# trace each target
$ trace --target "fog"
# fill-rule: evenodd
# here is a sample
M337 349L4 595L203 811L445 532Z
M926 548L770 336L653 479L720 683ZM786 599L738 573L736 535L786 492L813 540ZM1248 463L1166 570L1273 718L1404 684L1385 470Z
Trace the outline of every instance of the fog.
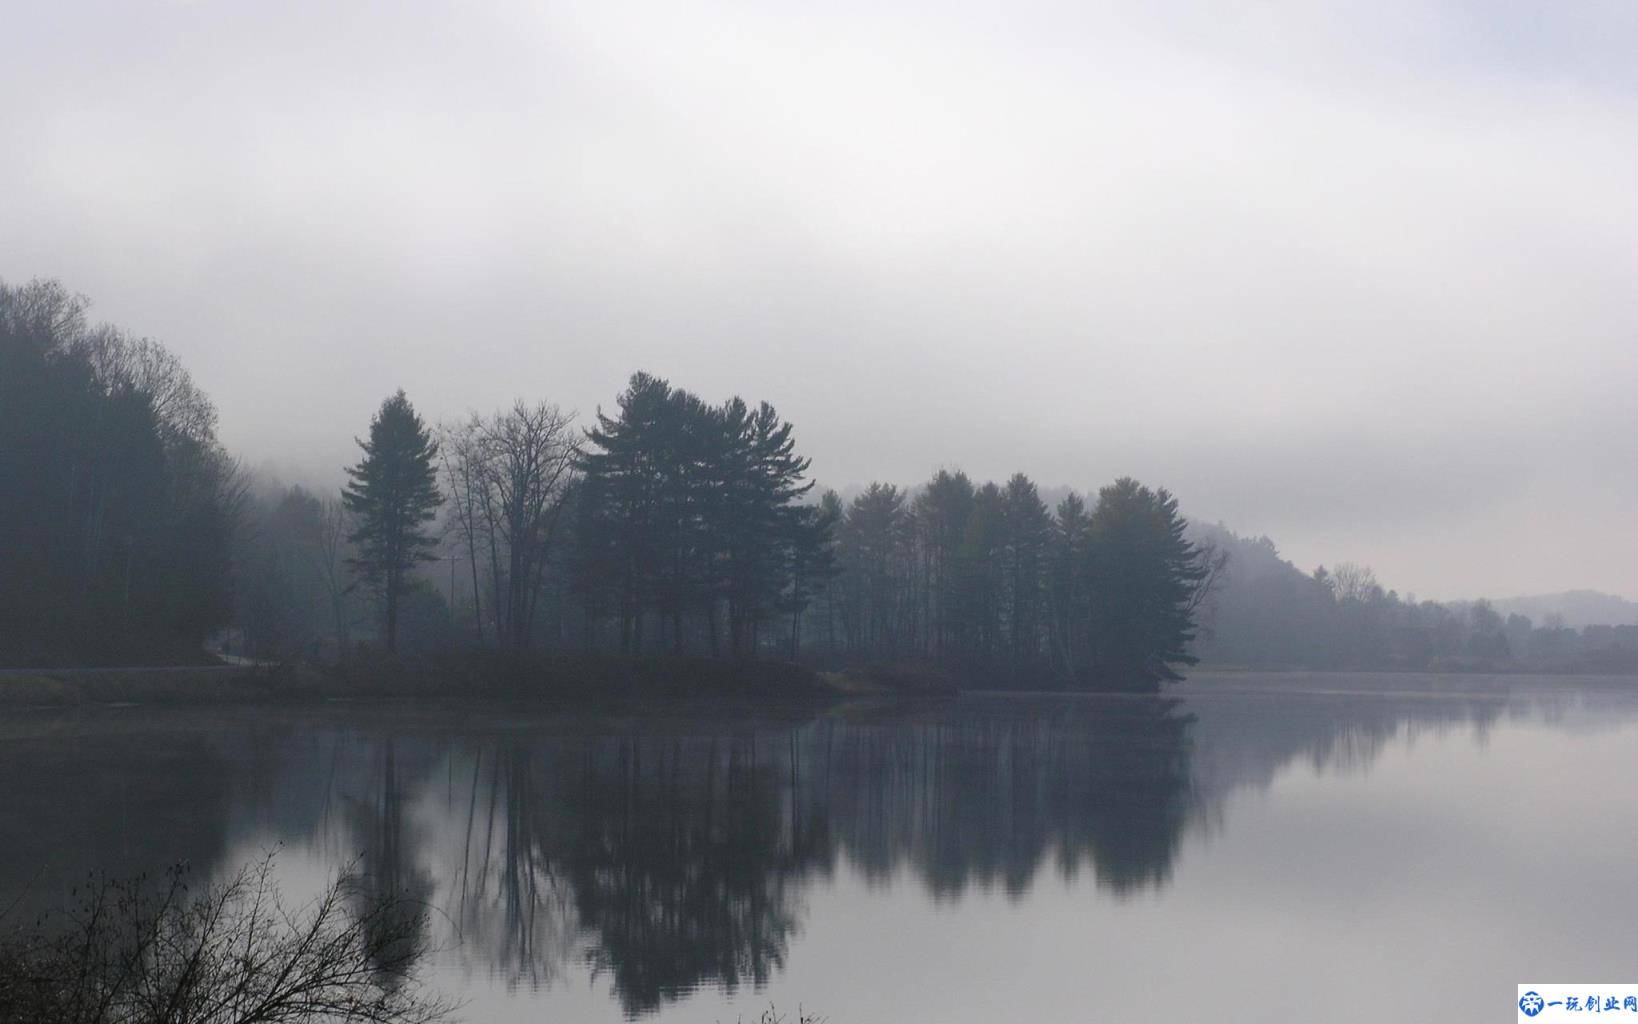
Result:
M1263 3L1232 13L1216 4L639 4L49 3L8 9L0 77L0 278L56 277L95 299L94 315L165 341L222 409L221 440L251 463L333 485L382 397L403 386L429 420L541 397L589 415L643 368L715 400L736 393L778 405L825 485L921 481L938 465L1085 489L1126 473L1177 492L1188 515L1271 536L1298 565L1363 561L1398 589L1440 599L1588 587L1633 594L1638 556L1629 514L1638 498L1638 308L1632 303L1638 167L1638 9L1614 1L1553 8L1519 3Z

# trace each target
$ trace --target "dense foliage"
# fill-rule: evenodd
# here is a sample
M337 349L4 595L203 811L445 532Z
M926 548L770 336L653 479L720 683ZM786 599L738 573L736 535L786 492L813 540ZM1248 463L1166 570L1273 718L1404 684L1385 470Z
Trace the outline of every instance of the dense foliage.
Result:
M237 470L215 439L216 411L172 354L156 343L86 321L87 302L51 281L0 287L0 496L0 665L189 657L211 631L232 616L231 551L240 490Z
M364 604L349 593L350 577L346 561L350 525L340 496L321 498L299 486L259 488L252 483L235 559L241 570L237 604L240 650L253 657L268 659L340 649L359 623Z
M575 590L585 603L591 643L598 642L597 625L612 622L622 652L643 648L649 621L663 634L659 642L678 654L702 642L714 653L753 654L760 646L764 628L777 613L790 613L793 631L823 571L830 525L821 512L799 500L813 485L802 480L810 463L796 454L792 430L766 402L753 409L737 397L715 407L663 380L639 372L619 398L615 417L599 413L582 456L575 542Z
M1638 671L1638 626L1568 626L1550 616L1503 615L1487 602L1442 603L1403 597L1351 562L1305 573L1281 557L1271 541L1186 522L1169 492L1122 478L1088 499L1059 489L1052 507L1024 474L981 486L959 471L940 471L918 488L875 482L844 499L833 491L816 496L792 428L769 403L711 402L640 372L585 431L554 404L524 403L429 429L401 390L380 405L342 493L277 485L242 474L216 441L216 409L163 345L87 321L87 302L51 281L0 287L0 582L0 665L190 662L219 630L234 652L261 658L337 658L362 642L421 651L475 647L782 658L890 674L927 665L970 686L1147 688L1193 663L1257 667Z
M791 426L771 405L734 399L715 405L650 374L635 374L612 412L578 435L571 416L543 402L443 426L436 439L401 390L381 404L339 500L284 486L248 488L214 440L215 411L175 358L157 344L85 323L85 302L48 283L0 290L0 490L19 497L0 508L0 651L11 664L190 657L212 631L231 624L235 650L259 657L339 655L375 635L391 650L403 631L411 648L484 645L819 660L831 664L930 662L985 684L1145 683L1174 676L1173 666L1189 663L1194 610L1212 575L1169 495L1124 479L1104 490L1091 510L1073 495L1052 515L1026 477L976 488L963 474L940 473L919 495L876 484L846 505L832 493L817 502ZM447 588L425 565L448 559Z
M840 575L816 605L816 648L831 660L931 660L971 683L995 686L1092 685L1136 689L1175 676L1175 666L1190 664L1195 610L1218 576L1222 564L1210 549L1189 542L1174 497L1125 478L1101 490L1093 507L1071 493L1050 513L1033 482L1017 473L1004 485L975 486L964 473L941 471L913 497L893 485L872 484L844 507L836 495L827 493L820 505L841 516L837 552Z

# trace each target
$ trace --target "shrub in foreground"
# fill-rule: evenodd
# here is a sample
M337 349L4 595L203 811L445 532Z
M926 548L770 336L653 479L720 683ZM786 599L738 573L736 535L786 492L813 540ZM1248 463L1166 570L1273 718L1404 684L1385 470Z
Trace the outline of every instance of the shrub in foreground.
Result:
M371 895L346 873L313 900L293 907L282 899L271 877L272 859L248 866L230 881L191 890L185 869L172 869L163 880L94 880L82 893L76 906L58 917L48 917L0 940L0 1024L320 1024L431 1024L448 1018L452 1006L419 987L413 971L425 948L425 908L407 899Z

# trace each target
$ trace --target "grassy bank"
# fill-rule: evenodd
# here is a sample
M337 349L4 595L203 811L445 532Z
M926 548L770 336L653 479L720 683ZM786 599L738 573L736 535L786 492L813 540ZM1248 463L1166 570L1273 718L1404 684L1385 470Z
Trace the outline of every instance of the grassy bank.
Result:
M355 658L342 665L303 672L293 685L298 689L315 689L331 697L413 696L586 702L590 701L661 698L756 698L829 697L837 692L818 672L789 662L735 660L688 656L631 656L583 652L507 652L473 650L402 657Z
M657 656L626 656L573 652L510 653L481 650L400 657L382 655L356 656L344 664L329 666L236 667L232 666L116 669L36 670L0 673L0 708L51 707L104 704L191 704L296 703L342 700L497 700L579 705L645 699L827 699L851 691L810 669L786 662Z
M878 663L822 674L823 681L837 692L859 696L888 695L927 697L954 696L960 688L951 675L936 666L924 664L884 664Z
M239 703L280 699L287 689L283 670L221 666L177 666L160 668L36 670L0 673L0 707L67 706L102 704L153 703L172 704Z

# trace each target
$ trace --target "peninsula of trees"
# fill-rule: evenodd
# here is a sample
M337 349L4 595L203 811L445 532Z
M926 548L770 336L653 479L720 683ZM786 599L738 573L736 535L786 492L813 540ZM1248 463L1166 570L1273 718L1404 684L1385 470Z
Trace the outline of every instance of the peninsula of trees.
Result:
M710 401L651 374L635 373L610 409L583 423L545 400L431 425L402 391L390 394L365 424L345 490L328 496L247 474L215 439L216 409L162 345L86 319L87 302L50 281L0 289L0 667L198 661L207 640L259 659L335 661L369 645L413 651L493 649L788 660L820 668L926 666L970 686L1151 688L1197 660L1261 667L1429 667L1512 663L1617 669L1638 657L1638 630L1544 628L1479 604L1450 606L1401 598L1354 565L1306 573L1280 559L1271 542L1187 522L1169 492L1122 477L1088 497L1057 490L1050 503L1024 474L983 484L951 469L914 488L875 482L847 498L815 487L795 429L768 403Z
M922 662L974 683L1142 688L1175 676L1175 666L1190 664L1194 617L1221 562L1186 538L1175 498L1124 478L1101 491L1091 508L1074 495L1050 512L1027 477L977 486L961 473L940 473L915 500L891 485L874 485L846 505L833 491L810 501L809 461L797 453L795 433L771 405L732 398L717 406L646 373L637 373L609 413L581 433L551 404L524 405L431 430L419 423L402 392L388 399L374 420L348 501L358 523L351 538L374 553L352 559L385 608L383 642L395 647L397 615L414 561L435 559L432 487L437 459L449 530L444 534L452 575L447 643L800 660L829 665ZM357 493L369 481L393 481L422 495L406 508L388 501L367 508ZM411 527L391 553L376 538ZM464 561L465 584L452 571Z

